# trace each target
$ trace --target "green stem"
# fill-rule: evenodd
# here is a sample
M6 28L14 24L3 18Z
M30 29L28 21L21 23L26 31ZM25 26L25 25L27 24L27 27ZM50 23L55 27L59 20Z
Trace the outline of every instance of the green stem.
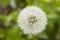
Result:
M35 37L32 33L32 40L36 39L35 38Z

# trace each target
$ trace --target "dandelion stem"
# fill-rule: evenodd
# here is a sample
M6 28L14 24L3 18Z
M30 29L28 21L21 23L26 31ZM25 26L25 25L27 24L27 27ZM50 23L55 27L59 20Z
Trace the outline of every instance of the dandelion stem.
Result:
M32 40L36 39L35 38L35 37L32 33Z

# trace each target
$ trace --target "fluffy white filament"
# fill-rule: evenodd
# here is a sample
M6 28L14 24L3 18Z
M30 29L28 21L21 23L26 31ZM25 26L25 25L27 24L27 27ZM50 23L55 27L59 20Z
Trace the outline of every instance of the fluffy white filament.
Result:
M19 26L23 31L25 34L34 34L34 35L38 33L40 33L44 30L45 30L47 22L47 20L46 15L44 11L42 11L42 9L35 6L29 6L25 8L20 12L20 13L18 17L18 22Z

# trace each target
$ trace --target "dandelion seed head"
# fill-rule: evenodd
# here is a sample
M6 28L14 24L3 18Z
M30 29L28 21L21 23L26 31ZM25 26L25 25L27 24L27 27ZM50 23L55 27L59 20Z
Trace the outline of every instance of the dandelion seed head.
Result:
M42 11L42 9L35 6L29 6L25 8L24 8L20 13L18 17L18 22L19 26L23 31L25 34L35 34L40 33L44 30L45 30L47 22L47 20L46 15L44 11Z

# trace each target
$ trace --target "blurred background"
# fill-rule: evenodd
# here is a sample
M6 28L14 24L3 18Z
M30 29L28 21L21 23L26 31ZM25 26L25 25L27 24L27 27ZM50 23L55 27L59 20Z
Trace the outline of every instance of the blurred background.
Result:
M44 10L47 15L48 23L47 27L46 25L46 30L40 34L38 34L35 36L35 40L60 40L60 0L0 0L0 40L32 40L32 36L30 34L29 36L22 33L22 32L19 27L17 23L17 16L18 16L20 11L25 7L28 6L33 6L31 5L36 6L37 6L41 8L42 8L43 12Z

